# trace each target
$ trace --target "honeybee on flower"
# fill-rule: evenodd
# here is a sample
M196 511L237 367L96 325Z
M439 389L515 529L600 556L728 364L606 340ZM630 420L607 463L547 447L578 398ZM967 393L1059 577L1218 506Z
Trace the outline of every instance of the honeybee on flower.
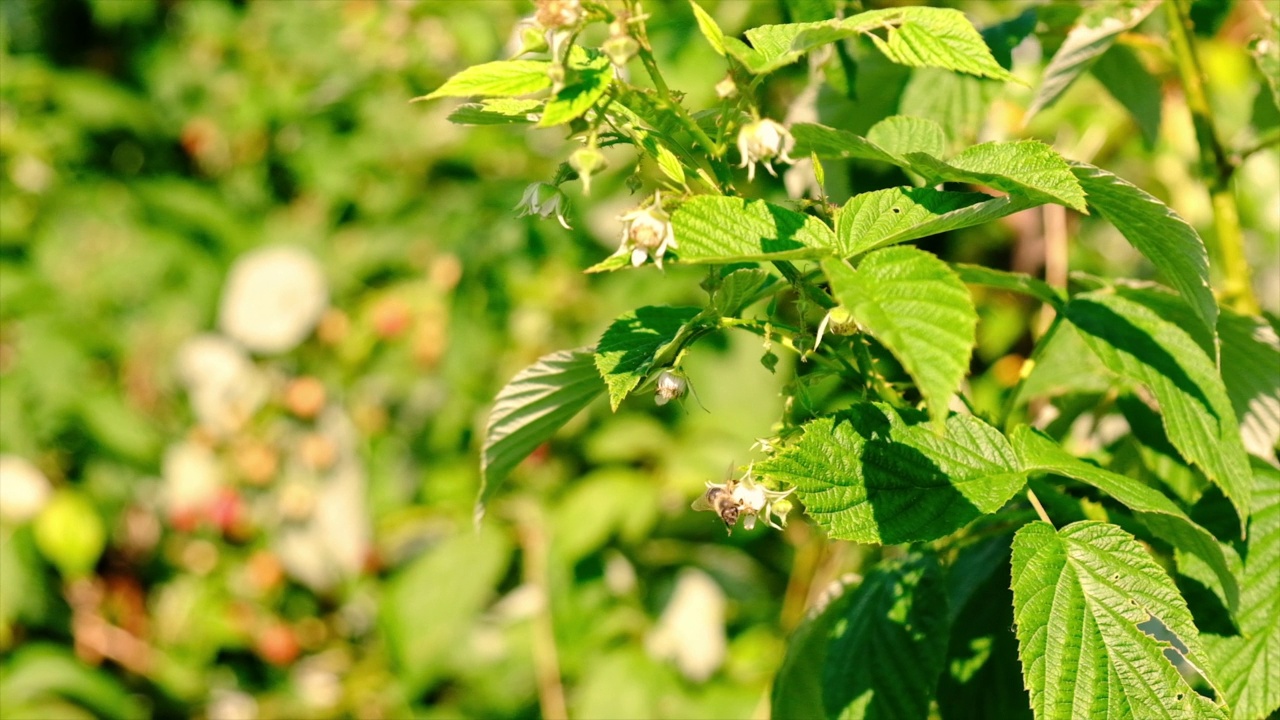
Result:
M792 508L791 501L785 499L793 492L794 487L783 491L771 490L755 478L752 465L740 478L731 478L722 483L707 482L705 492L694 501L691 507L696 511L710 510L715 512L725 524L730 533L740 517L746 530L752 530L759 516L769 525L780 530L785 527L787 515Z

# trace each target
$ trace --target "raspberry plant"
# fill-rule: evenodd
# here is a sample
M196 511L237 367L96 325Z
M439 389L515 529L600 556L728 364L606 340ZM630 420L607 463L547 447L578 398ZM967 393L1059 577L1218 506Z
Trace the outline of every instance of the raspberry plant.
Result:
M1232 157L1217 137L1183 2L1097 3L1063 17L1035 9L979 32L960 10L905 6L752 28L741 39L724 34L710 13L693 4L699 30L725 63L716 106L691 110L667 83L651 49L640 4L540 0L524 53L464 70L425 98L466 97L450 118L462 124L522 124L561 129L580 144L550 182L531 185L521 208L565 223L564 183L607 171L602 148L628 144L656 174L634 176L637 206L621 218L619 250L588 273L677 264L707 266L701 307L643 306L617 319L592 346L551 353L515 376L497 397L485 436L478 517L513 467L600 394L613 406L655 387L659 406L687 392L680 360L712 332L749 332L763 339L765 366L774 370L777 348L798 357L775 432L741 478L710 486L694 506L716 511L731 530L740 518L785 522L793 502L832 539L900 547L815 612L794 634L773 690L773 717L961 717L977 709L995 715L1185 717L1262 717L1280 708L1280 481L1275 449L1280 433L1280 341L1252 295L1231 188ZM807 59L812 76L851 72L850 42L869 43L891 62L937 74L939 92L969 92L985 104L1012 81L1010 49L1034 33L1065 32L1028 112L1048 107L1078 75L1114 66L1117 37L1159 24L1162 17L1201 148L1201 174L1212 201L1222 281L1215 295L1206 247L1197 231L1154 196L1104 168L1066 159L1050 145L1028 139L965 144L967 129L907 115L888 115L864 133L767 116L762 90L773 72ZM912 243L1049 204L1105 218L1154 266L1163 284L1078 275L1067 285L997 268L948 262ZM965 393L983 297L974 287L1021 294L1046 307L1051 318L1000 408L978 407ZM1069 421L1089 414L1124 418L1124 432L1161 451L1163 464L1143 478L1069 449ZM896 166L915 184L854 194L838 204L828 194L823 163L836 159ZM766 175L786 171L808 189L784 203L755 198ZM1021 667L985 664L975 679L955 670L955 649L1013 657ZM1253 47L1270 93L1276 92L1275 42ZM1093 407L1054 406L1053 400L1097 381ZM595 48L581 42L592 23L607 24L609 37ZM648 82L627 78L639 65Z

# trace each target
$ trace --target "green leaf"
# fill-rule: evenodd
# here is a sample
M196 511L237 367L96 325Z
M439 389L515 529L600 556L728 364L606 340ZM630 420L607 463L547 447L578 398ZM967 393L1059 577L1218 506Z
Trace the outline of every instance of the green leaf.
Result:
M823 704L823 670L827 663L827 656L833 629L842 621L849 602L850 589L837 580L834 584L839 590L828 589L818 599L810 615L788 637L785 655L772 684L770 717L779 719L826 718L826 713Z
M829 253L835 247L835 237L831 230L818 219L764 201L722 196L699 195L682 205L671 215L679 261L683 263L726 263L744 261L813 258Z
M613 70L606 56L594 60L575 73L575 80L564 87L548 100L537 127L550 127L566 123L581 116L594 106L610 87L613 79Z
M1077 295L1067 305L1065 316L1080 331L1086 343L1110 371L1149 388L1158 403L1168 438L1185 458L1199 467L1211 481L1220 486L1236 508L1243 532L1249 506L1250 478L1248 463L1236 418L1222 380L1214 363L1186 330L1160 316L1155 310L1132 297L1113 294L1104 290Z
M452 76L444 85L432 92L415 100L429 100L441 97L514 97L541 91L551 86L551 80L547 73L551 63L544 61L516 60L491 62L469 67Z
M947 658L937 691L937 704L941 720L984 720L991 717L1006 720L1029 720L1032 716L1017 653L1017 640L1013 630L1013 600L1010 588L1010 535L1003 535L963 549L947 571L951 629Z
M946 146L946 137L941 127L934 122L926 119L896 115L885 118L868 129L867 140L890 154L901 157L910 152L921 152L936 157L941 157Z
M412 561L387 582L379 606L379 619L398 681L407 693L416 697L442 676L459 643L464 642L475 620L493 594L510 561L511 549L505 537L490 524L473 531L466 529L447 538Z
M456 124L467 125L529 124L535 121L528 116L541 113L545 101L514 98L496 98L474 103L461 105L449 115L448 120Z
M809 515L835 539L887 544L932 540L957 530L979 516L999 510L1023 485L1023 477L1012 449L1001 433L974 417L957 415L948 418L942 436L926 423L909 424L889 407L863 403L836 417L823 417L805 424L802 440L754 467L761 474L794 486Z
M1274 459L1275 448L1280 439L1280 361L1280 336L1263 318L1241 315L1225 308L1217 321L1221 344L1221 371L1232 406L1240 421L1243 444L1247 451L1262 458Z
M898 113L931 120L946 128L951 141L946 147L952 151L975 144L988 114L989 105L1001 92L1003 85L998 81L955 73L935 68L920 68L913 70L898 102Z
M947 648L948 628L947 597L939 568L933 556L916 553L900 560L885 560L872 569L857 588L827 611L838 616L830 632L823 674L823 703L826 718L877 720L895 718L927 718Z
M1072 162L1071 169L1088 195L1088 204L1112 224L1161 272L1168 283L1180 292L1211 334L1216 326L1218 310L1209 282L1207 253L1203 241L1192 227L1156 198L1109 172L1084 163Z
M959 263L949 263L950 267L965 284L985 286L1027 295L1060 310L1066 302L1065 293L1028 274L998 270L982 266Z
M903 187L867 192L852 197L836 214L836 234L840 255L846 257L889 245L929 236L952 230L979 225L1037 205L1035 201L1019 196L997 198L981 193L953 192L924 188L909 188Z
M1027 120L1051 104L1114 43L1118 36L1139 24L1159 3L1153 0L1140 3L1131 2L1102 2L1091 5L1081 16L1046 68L1039 89L1027 112Z
M1015 616L1020 655L1036 718L1113 717L1225 718L1225 713L1193 689L1164 654L1172 646L1149 635L1140 627L1154 618L1176 636L1186 650L1185 656L1202 671L1208 667L1193 620L1171 579L1132 536L1112 524L1079 521L1056 531L1047 523L1035 521L1018 530L1013 544L1013 584Z
M74 655L69 648L57 646L44 642L19 645L6 660L0 672L0 706L5 709L5 718L19 717L14 711L21 706L51 701L56 698L70 700L91 711L93 716L110 720L129 720L148 716L148 709L112 675L99 668L90 667Z
M1237 615L1241 636L1205 636L1206 649L1218 676L1222 681L1221 689L1236 718L1261 718L1270 716L1280 708L1280 677L1276 671L1280 664L1280 470L1255 460L1253 501L1241 587L1240 607Z
M917 384L936 424L946 417L950 401L965 376L976 339L977 314L969 291L945 263L925 251L904 246L879 250L866 256L855 271L841 260L825 259L822 266L830 282L833 295L853 316L860 327L880 341L899 361Z
M973 146L946 162L921 153L911 153L906 156L912 164L912 169L934 182L948 181L984 185L1010 193L1024 195L1041 203L1052 202L1086 213L1085 192L1066 161L1049 146L1033 139L1013 142L991 142Z
M690 0L690 4L701 32L717 53L722 56L726 55L725 36L714 19L694 1Z
M761 298L772 289L778 278L761 269L745 268L736 270L722 278L712 297L712 306L719 315L727 317L737 316L744 309Z
M646 306L625 314L614 321L601 337L595 355L595 366L607 386L612 409L616 411L622 401L644 378L654 366L660 352L687 331L686 327L699 313L699 308L656 306Z
M1149 149L1153 148L1158 138L1162 112L1163 93L1161 80L1153 75L1140 60L1135 52L1125 45L1114 45L1101 56L1091 69L1091 73L1099 80L1112 96L1126 108L1135 121L1142 134L1145 147Z
M1102 394L1112 386L1112 375L1095 355L1091 352L1078 331L1070 323L1055 321L1048 332L1037 343L1030 360L1031 369L1020 384L1014 404L1021 405L1034 398L1079 394Z
M887 152L865 138L850 132L812 123L794 123L790 129L795 140L797 155L816 154L823 157L850 158L875 160L909 168L911 164L904 159Z
M593 347L550 353L519 373L498 393L487 423L481 466L483 481L477 504L477 520L482 515L485 504L495 495L503 480L515 466L605 389L594 368Z
M1012 435L1011 441L1025 471L1057 474L1078 480L1101 490L1136 513L1152 532L1172 545L1201 559L1211 568L1226 598L1230 609L1235 610L1239 599L1239 585L1217 540L1211 533L1191 520L1176 504L1158 491L1131 478L1113 473L1076 458L1062 449L1057 443L1027 426L1019 426Z

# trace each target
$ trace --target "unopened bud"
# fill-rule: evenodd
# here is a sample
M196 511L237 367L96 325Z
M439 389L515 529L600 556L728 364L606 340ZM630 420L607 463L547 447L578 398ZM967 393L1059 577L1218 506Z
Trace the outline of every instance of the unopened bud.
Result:
M594 143L572 153L569 159L569 164L578 174L582 181L584 193L589 195L591 177L595 173L607 167L607 160Z
M610 37L602 44L601 49L610 59L613 65L619 68L625 67L628 62L636 55L639 49L639 43L631 36L623 34Z

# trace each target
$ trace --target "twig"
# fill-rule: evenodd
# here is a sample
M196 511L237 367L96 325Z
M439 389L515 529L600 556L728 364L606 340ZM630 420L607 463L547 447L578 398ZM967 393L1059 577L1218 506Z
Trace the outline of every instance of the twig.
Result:
M1052 521L1045 510L1038 498L1032 490L1028 487L1027 492L1027 497L1035 509L1040 519L1049 524L1053 525Z

